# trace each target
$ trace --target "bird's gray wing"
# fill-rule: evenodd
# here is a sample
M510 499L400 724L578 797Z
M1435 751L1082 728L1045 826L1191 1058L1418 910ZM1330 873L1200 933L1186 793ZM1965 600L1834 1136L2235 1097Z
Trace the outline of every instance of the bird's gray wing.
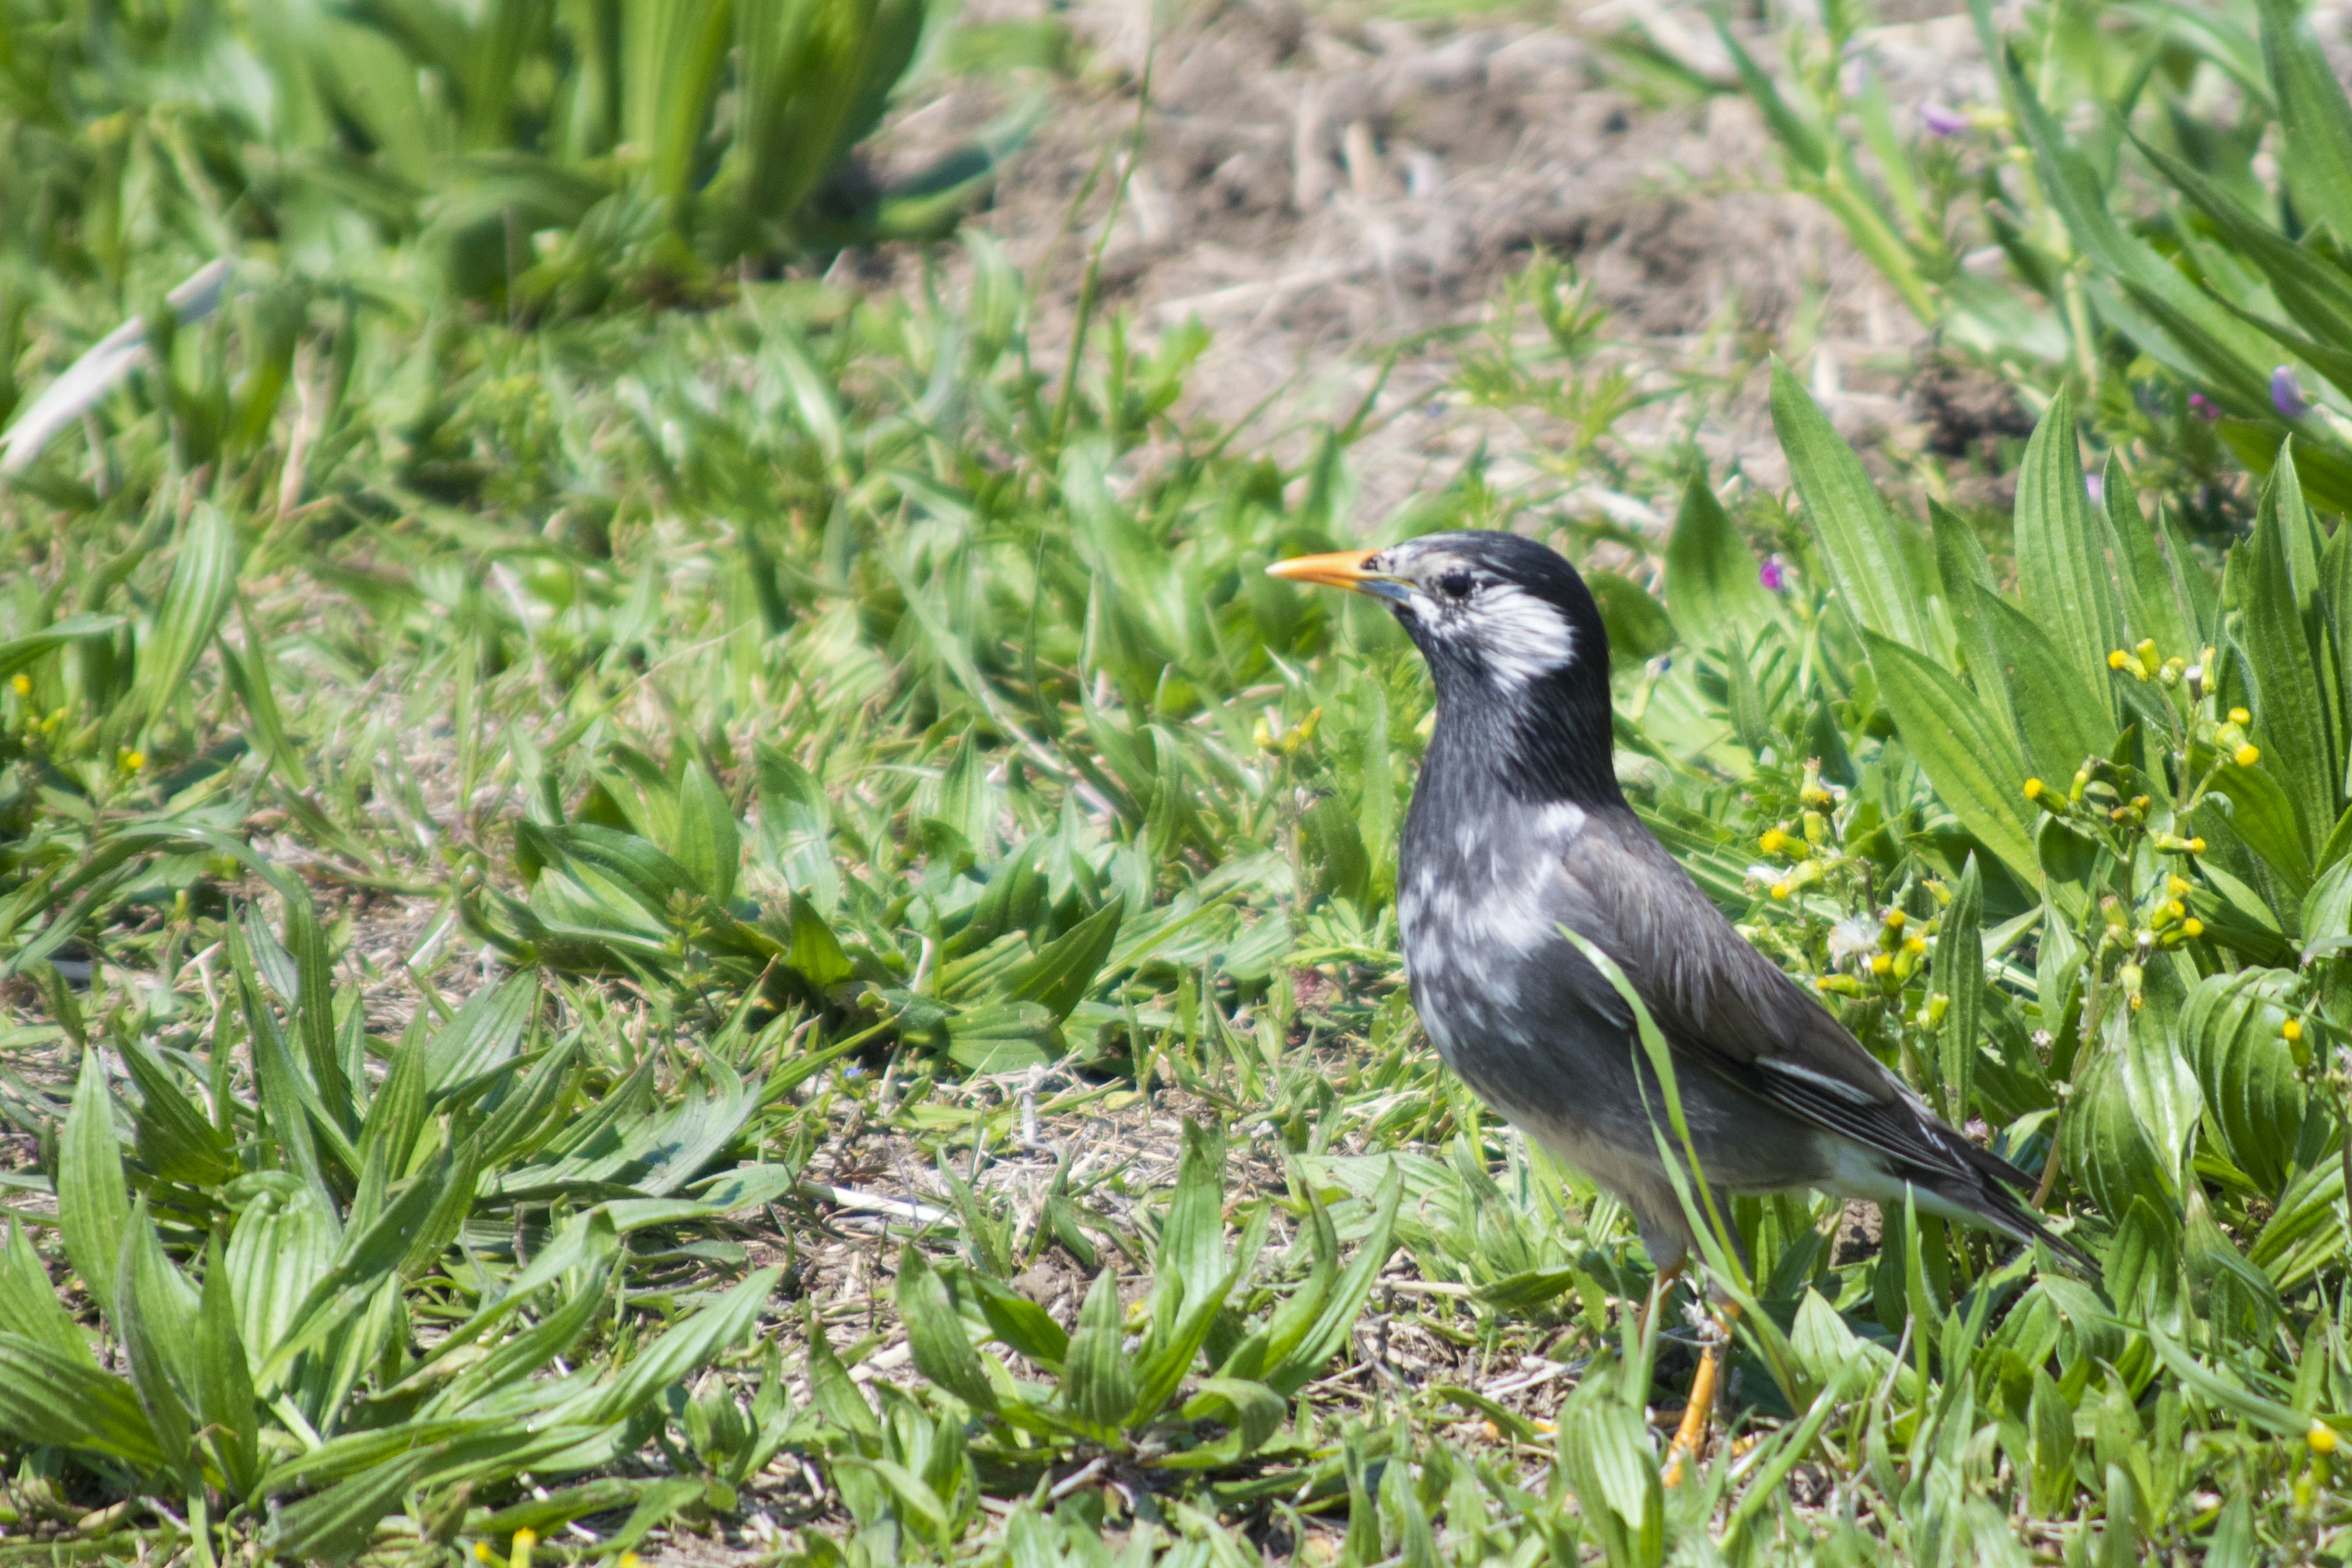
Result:
M1986 1173L2021 1183L2027 1178L1942 1124L1910 1089L1869 1054L1819 1003L1741 936L1630 811L1599 816L1568 850L1564 870L1601 930L1589 934L1622 966L1676 1058L1790 1115L1876 1151L1919 1173L1978 1180Z

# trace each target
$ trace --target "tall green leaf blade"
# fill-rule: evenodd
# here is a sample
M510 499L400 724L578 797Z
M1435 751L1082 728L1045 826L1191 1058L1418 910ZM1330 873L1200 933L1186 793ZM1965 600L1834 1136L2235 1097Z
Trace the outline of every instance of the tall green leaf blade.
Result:
M2255 681L2255 732L2262 765L2294 804L2305 862L2340 814L2341 764L2336 753L2335 694L2323 691L2304 605L2291 565L2294 546L2311 525L2293 462L2277 463L2264 489L2253 536L2242 549L2248 573L2241 636ZM2316 562L2306 584L2316 590Z
M2136 645L2141 638L2155 641L2162 657L2177 656L2195 663L2200 642L2175 592L2172 577L2156 532L2141 511L2137 489L2119 458L2111 452L2105 468L2102 488L2104 506L2122 598L2126 636Z
M1761 583L1760 565L1700 473L1694 473L1685 483L1680 509L1664 552L1668 604L1678 623L1694 628L1694 635L1714 636L1717 628L1744 631L1772 617L1775 602Z
M1107 1268L1098 1275L1085 1300L1065 1358L1063 1393L1072 1415L1105 1439L1115 1431L1135 1404L1133 1374L1123 1348L1123 1319L1114 1270Z
M2067 657L2033 619L1989 592L1979 588L1977 609L1998 651L2008 701L2026 760L2037 776L2063 784L2092 757L2105 754L2117 732L2103 693L2075 677L2066 665ZM2103 661L2097 685L2104 689L2109 681Z
M923 1375L978 1412L993 1413L997 1407L996 1396L945 1283L911 1242L902 1252L896 1289L897 1303L915 1365Z
M2352 106L2299 5L2289 0L2258 0L2263 59L2277 103L2284 144L2280 165L2296 205L2307 222L2326 224L2342 242L2352 243Z
M740 838L730 800L698 759L689 759L679 786L677 860L705 893L723 906L731 900L741 854Z
M0 1256L0 1332L15 1333L97 1371L97 1362L80 1331L61 1302L34 1247L25 1222L12 1215L9 1221L9 1242L5 1254Z
M1922 595L1911 568L1912 551L1896 532L1898 525L1854 454L1787 368L1774 361L1770 401L1775 428L1841 602L1864 630L1923 653L1932 651L1920 609Z
M216 1233L210 1241L194 1335L194 1379L190 1393L200 1426L219 1470L235 1495L249 1497L260 1471L259 1427L249 1358L238 1329L235 1292L228 1277L228 1254Z
M1931 970L1936 989L1948 999L1937 1042L1947 1121L1955 1127L1965 1126L1972 1110L1974 1069L1985 990L1985 963L1981 937L1982 886L1977 858L1970 854L1950 903L1944 910Z
M1960 823L2030 887L2040 887L2042 876L2032 837L2021 813L2025 773L2014 743L1979 700L1954 676L1910 648L1881 637L1866 637L1884 698L1905 743Z
M152 725L183 693L184 682L218 628L232 599L241 554L234 524L220 508L202 500L193 507L176 563L159 605L152 636L143 640L139 651L136 700L144 722Z
M2033 430L2019 473L2014 524L2021 594L2027 612L2065 656L2061 667L2041 673L2046 681L2073 681L2090 692L2113 721L2114 706L2106 676L2108 655L2124 643L2121 613L2105 554L2105 528L2092 510L2081 464L2071 395L2062 386Z
M112 1096L96 1051L84 1051L75 1093L60 1140L58 1192L61 1225L68 1258L102 1309L110 1309L114 1299L117 1268L131 1213L131 1204L113 1120Z
M165 1459L131 1383L22 1336L0 1331L0 1429L58 1447L92 1448L122 1459L142 1469L160 1467Z
M190 1291L163 1256L143 1197L136 1204L125 1229L116 1276L114 1321L121 1333L134 1390L165 1463L178 1469L187 1463L193 1426L181 1389L190 1384L194 1357L188 1330L194 1315Z

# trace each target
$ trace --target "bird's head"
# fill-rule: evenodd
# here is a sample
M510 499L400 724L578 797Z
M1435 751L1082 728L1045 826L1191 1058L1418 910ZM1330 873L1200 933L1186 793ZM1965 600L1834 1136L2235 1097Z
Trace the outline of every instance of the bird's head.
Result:
M1267 568L1276 577L1349 589L1384 600L1428 661L1438 693L1441 726L1454 726L1468 745L1484 744L1518 764L1518 778L1545 794L1614 796L1606 633L1591 593L1569 562L1544 544L1506 531L1458 531L1424 535L1386 548L1294 558Z

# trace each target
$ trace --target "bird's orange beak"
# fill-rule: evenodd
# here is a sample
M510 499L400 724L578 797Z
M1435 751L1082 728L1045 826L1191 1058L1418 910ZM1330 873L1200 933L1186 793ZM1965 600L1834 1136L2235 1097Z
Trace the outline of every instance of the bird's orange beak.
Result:
M1380 552L1377 549L1339 552L1299 557L1273 563L1266 568L1269 575L1292 581L1338 587L1356 592L1399 597L1397 578L1367 571L1364 564Z

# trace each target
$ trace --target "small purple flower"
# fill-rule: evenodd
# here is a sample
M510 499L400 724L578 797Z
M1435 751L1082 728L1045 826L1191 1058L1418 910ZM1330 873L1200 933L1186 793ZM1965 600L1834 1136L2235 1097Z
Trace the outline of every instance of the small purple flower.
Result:
M1759 581L1764 588L1772 593L1785 592L1787 585L1785 570L1777 557L1764 561L1759 571Z
M2271 397L2274 407L2283 417L2292 420L2303 418L2310 412L2310 405L2292 368L2281 364L2273 372L2271 381Z
M1965 113L1930 100L1921 105L1919 112L1923 126L1931 134L1939 138L1950 138L1962 134L1969 129L1970 121Z
M2218 421L2221 416L2221 410L2201 393L2191 393L2189 399L2189 409L2198 418L2210 422Z
M2096 473L2090 473L2085 475L2085 486L2088 498L2095 506L2104 504L2104 485L2103 475Z

